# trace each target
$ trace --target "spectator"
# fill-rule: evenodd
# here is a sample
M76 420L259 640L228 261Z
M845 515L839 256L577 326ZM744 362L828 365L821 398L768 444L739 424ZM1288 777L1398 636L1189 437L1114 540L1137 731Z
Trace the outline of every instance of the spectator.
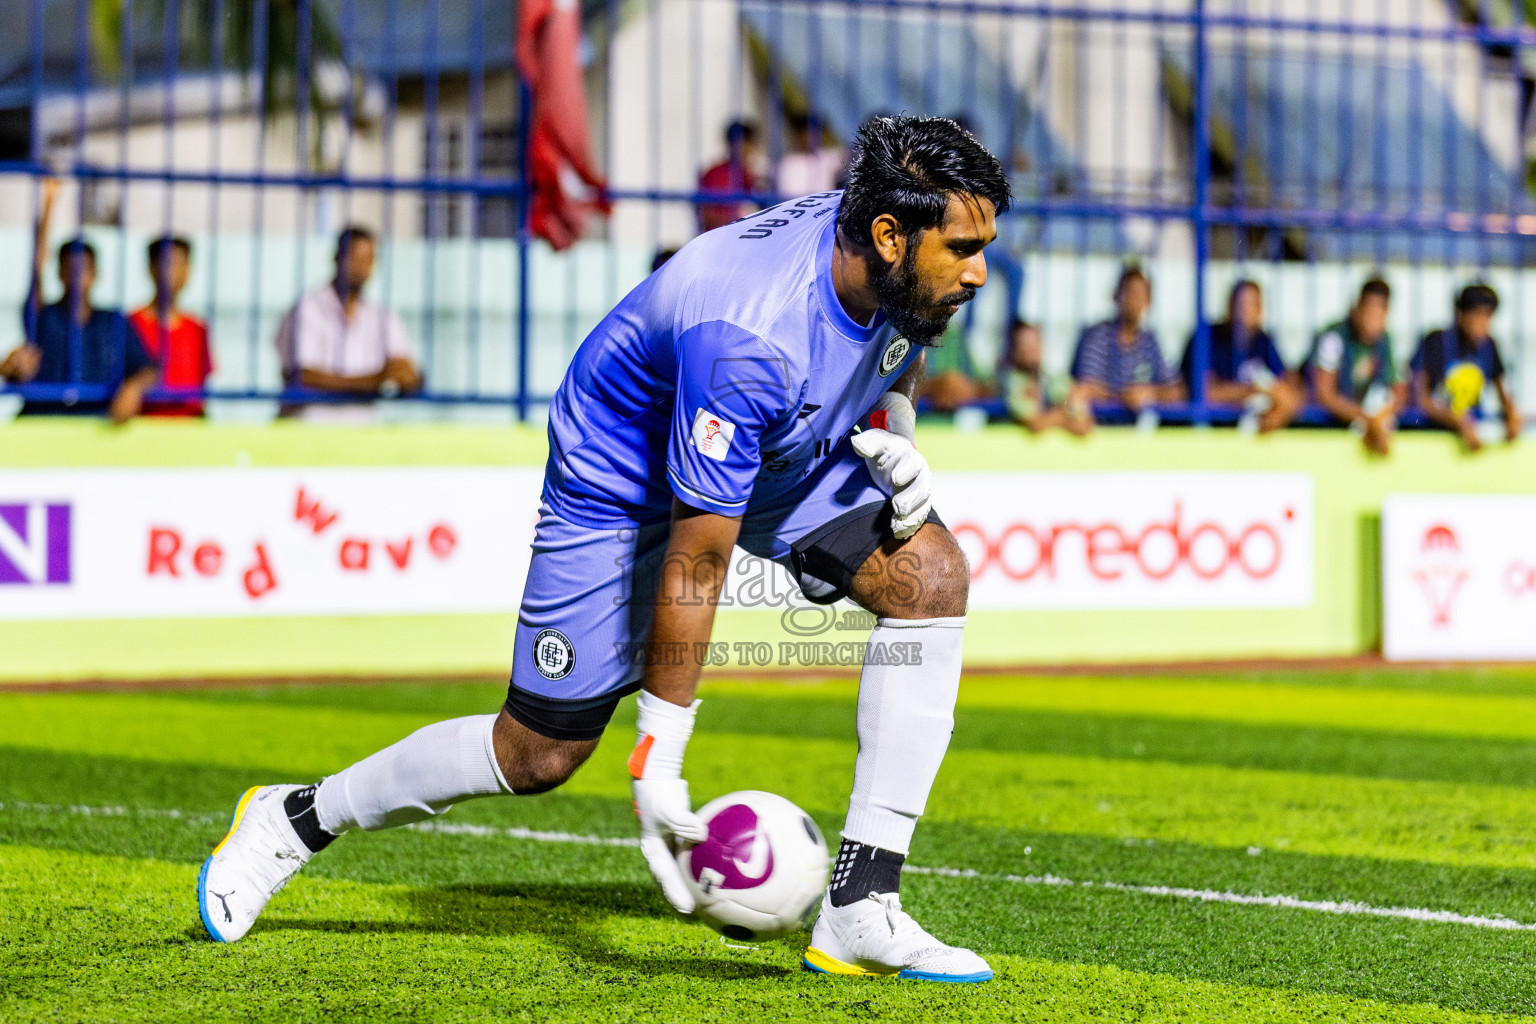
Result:
M161 366L161 384L170 388L196 389L204 387L213 370L207 327L201 320L181 309L177 303L190 273L191 247L188 239L166 235L150 243L147 249L148 267L155 286L155 298L150 304L132 314L130 321L145 349ZM147 415L182 416L203 416L205 411L202 399L147 401L144 411Z
M757 126L750 121L736 120L728 126L724 136L728 149L727 158L704 171L699 178L698 189L701 194L728 194L758 191L763 185L755 170L758 161ZM756 204L746 201L729 200L715 203L701 203L697 208L700 231L705 232L731 223L752 212Z
M1244 278L1234 284L1229 296L1227 320L1209 326L1209 361L1204 383L1206 401L1214 407L1256 416L1258 432L1265 433L1287 426L1304 405L1300 390L1288 379L1286 368L1270 335L1263 328L1263 295L1258 283ZM1181 375L1191 395L1195 390L1193 361L1195 338L1190 338L1181 361Z
M1479 430L1485 390L1490 383L1497 392L1505 419L1505 437L1511 442L1519 437L1523 421L1507 387L1502 359L1490 334L1491 320L1498 307L1498 296L1490 286L1479 283L1466 286L1457 297L1454 328L1429 333L1421 342L1411 362L1415 400L1429 420L1458 434L1471 452L1480 449L1483 443Z
M937 346L930 346L925 353L926 367L920 394L935 411L951 413L963 406L991 396L992 390L977 372L969 348L969 334L970 322L974 315L974 306L968 304L959 315L952 318Z
M1086 328L1079 339L1071 368L1072 377L1081 387L1081 392L1091 401L1119 401L1139 415L1146 413L1154 414L1157 402L1176 402L1185 399L1184 387L1177 374L1165 361L1155 335L1141 325L1152 300L1151 282L1139 267L1127 266L1120 275L1114 293L1117 312L1115 318Z
M1363 284L1358 299L1347 318L1324 329L1315 340L1303 367L1316 399L1338 422L1349 424L1360 433L1367 450L1386 456L1406 390L1393 359L1392 343L1387 328L1391 291L1387 282L1374 277Z
M1009 345L1002 376L1009 415L1033 433L1040 433L1059 426L1078 436L1084 436L1092 430L1093 422L1088 400L1068 378L1046 376L1043 369L1043 343L1038 326L1016 318L1011 324Z
M86 415L108 414L114 422L124 422L142 411L144 395L157 381L157 368L127 320L119 311L93 308L90 295L96 278L96 252L80 237L66 242L58 250L57 272L64 289L62 298L55 304L43 306L41 279L49 229L59 185L52 179L43 182L42 208L35 235L30 289L23 310L24 343L0 361L0 376L13 383L110 385L114 390L110 400L79 401L66 394L58 399L26 400L21 414Z
M373 271L376 247L373 233L359 226L349 226L339 234L335 258L336 273L332 282L303 296L284 318L278 332L277 345L288 386L353 397L355 402L342 404L324 403L284 408L285 416L301 409L306 420L367 419L368 400L418 391L422 380L413 360L404 325L398 314L363 298L363 291Z
M789 198L835 190L846 168L847 154L843 148L831 144L820 118L813 114L790 114L788 120L794 150L780 158L777 173L776 190L781 197Z
M654 273L667 263L679 250L675 247L664 247L659 249L654 253L651 268L651 273Z

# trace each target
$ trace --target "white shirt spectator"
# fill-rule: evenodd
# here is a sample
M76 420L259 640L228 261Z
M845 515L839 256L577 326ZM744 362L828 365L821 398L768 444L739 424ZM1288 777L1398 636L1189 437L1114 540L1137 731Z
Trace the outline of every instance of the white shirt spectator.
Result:
M785 154L779 161L776 184L778 194L784 197L795 197L834 190L847 164L847 153L841 147L830 147L811 152Z
M390 358L414 359L403 320L395 312L361 297L356 303L351 320L346 319L345 308L332 282L303 295L297 305L283 318L275 341L286 381L296 383L301 370L308 369L345 377L360 377L379 373ZM317 403L305 406L300 414L306 420L358 422L372 419L370 405L345 403Z

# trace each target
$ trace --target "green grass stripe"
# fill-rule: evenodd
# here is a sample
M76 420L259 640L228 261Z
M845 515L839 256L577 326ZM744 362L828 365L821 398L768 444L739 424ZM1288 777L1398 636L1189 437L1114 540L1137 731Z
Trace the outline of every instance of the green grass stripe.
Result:
M929 803L930 818L1076 834L1159 839L1225 847L1255 846L1317 854L1536 869L1536 842L1530 824L1536 813L1536 793L1515 787L1368 779L1245 768L960 749L948 756ZM83 695L13 696L1 701L0 743L48 750L233 766L284 766L297 781L334 771L428 722L433 717L159 699L145 702L133 695ZM854 742L703 733L689 747L688 773L698 797L743 788L771 788L818 810L845 807L855 752ZM623 764L630 742L623 726L616 726L590 764L566 785L574 794L622 796L629 791Z
M439 718L437 714L373 712L247 703L220 703L141 693L0 694L0 744L82 754L116 755L168 762L284 767L303 776L333 772Z
M1413 699L1423 694L1450 700L1483 697L1504 698L1513 703L1494 702L1493 710L1511 706L1528 714L1536 695L1536 670L1525 666L1458 666L1451 668L1368 667L1346 670L1304 669L1199 671L1174 675L1098 675L1046 676L1034 674L969 675L962 684L960 704L991 708L1011 706L1016 691L1038 688L1068 693L1056 710L1088 710L1071 692L1108 685L1125 690L1129 703L1108 708L1112 713L1133 714L1138 691L1152 692L1164 687L1220 694L1223 688L1237 687L1268 704L1268 694L1280 693L1292 703L1292 713L1304 713L1313 703L1309 696L1322 689L1365 694L1363 704L1412 714L1414 704L1391 704L1393 695ZM448 701L477 708L495 708L505 696L506 679L498 673L481 683L397 682L345 687L299 683L271 686L187 691L183 696L212 701L248 701L385 708L400 710L441 707ZM848 701L856 691L856 673L851 670L806 680L743 679L726 676L706 676L700 694L706 698L731 694L800 698L829 697ZM1027 697L1021 707L1039 708L1039 697ZM1349 728L1361 727L1351 718L1342 723ZM1328 724L1304 719L1299 724ZM1409 731L1423 731L1422 722Z
M970 707L958 708L951 749L1073 754L1412 780L1466 782L1536 788L1536 742L1531 741L1388 732L1147 717ZM698 731L842 739L855 734L854 703L838 698L801 697L785 702L772 694L714 693L701 708Z
M1536 696L1536 673L1530 665L1460 664L1402 666L1379 663L1337 668L1316 668L1282 661L1272 666L1247 666L1237 669L1196 667L1187 672L1139 675L1135 678L1202 679L1239 679L1245 682L1340 688L1387 689L1529 697Z
M1144 885L1172 885L1247 893L1280 893L1307 899L1346 899L1382 906L1410 906L1536 922L1536 872L1529 871L1265 851L1255 857L1244 848L1217 848L1195 844L1049 832L1036 828L1009 828L927 819L917 831L912 862L998 873L1053 874L1081 880L1105 880ZM0 815L0 842L199 862L219 837L235 797L252 783L292 777L281 770L164 763L0 747L0 800L11 803ZM467 802L444 821L615 836L634 835L634 817L627 796L581 796L563 789L541 797ZM408 833L368 837L369 857L352 858L353 841L340 845L320 863L320 870L361 881L470 884L496 868L476 861L444 867L438 845ZM17 810L15 803L172 808L203 816L198 822L157 816L96 817ZM842 822L842 807L813 808L826 835L835 835ZM789 794L805 803L812 794ZM532 855L523 843L517 856Z
M952 749L1079 754L1348 775L1375 778L1417 778L1508 786L1536 786L1536 741L1483 738L1476 743L1451 735L1287 725L1261 725L1180 718L963 706L957 711ZM841 740L854 734L854 692L851 687L783 685L707 685L699 732L754 732ZM290 686L234 691L181 692L175 699L394 712L418 711L444 717L486 711L497 706L505 686L498 682L444 685ZM614 717L615 728L627 728L634 719L634 703L624 701Z
M1465 971L1469 957L1432 937L1415 951L1422 980L1389 1000L1328 989L1328 982L1349 986L1367 960L1383 975L1369 943L1319 964L1301 959L1338 938L1321 933L1292 959L1272 934L1235 942L1249 922L1196 922L1175 930L1153 910L1147 928L1123 932L1114 914L1093 922L1112 902L1090 899L1080 907L1030 905L1026 897L1009 910L997 893L936 881L910 885L909 902L955 936L988 952L999 978L987 987L933 986L851 981L804 974L796 966L804 936L748 951L727 949L701 928L671 919L633 861L625 871L593 864L556 879L540 866L537 877L469 887L369 885L304 875L279 896L248 939L235 947L200 941L191 896L194 866L5 847L0 849L0 894L11 911L0 920L0 951L9 967L0 986L0 1014L7 1020L354 1020L449 1021L498 1019L724 1021L749 1019L1268 1021L1491 1021L1489 1014L1530 1013L1529 969L1519 958L1503 960L1517 987L1489 986L1493 972ZM1043 930L1075 934L1099 947L1096 955L1078 960L1067 947L1042 956L994 951L990 935L1014 935L1033 942ZM1188 967L1221 947L1227 973L1295 982L1273 985L1202 979ZM1462 1009L1404 999L1432 985ZM1151 971L1101 962L1134 949ZM1402 958L1402 936L1385 935L1380 944Z
M1111 837L1168 840L1224 847L1256 847L1317 854L1527 869L1536 868L1536 793L1521 788L1387 780L1055 755L1014 754L961 750L948 755L928 802L929 819ZM764 788L793 795L816 808L843 807L852 781L853 743L704 733L690 743L687 775L700 795L742 788ZM602 746L591 765L566 784L576 793L618 796L625 790L620 743Z
M1099 711L1076 713L979 705L965 697L958 712L955 749L1031 750L1036 752L1077 753L1407 779L1536 785L1536 742L1487 738L1473 745L1455 737L1418 731L1398 733L1351 728L1347 721L1331 727L1241 723L1202 718L1187 720ZM39 742L66 746L78 739L60 733L61 718L116 716L113 728L154 715L157 707L195 733L204 719L190 705L247 706L259 709L322 708L308 728L322 744L328 734L324 717L336 709L373 710L392 718L380 732L450 716L493 710L504 690L500 683L485 684L353 686L293 686L262 689L165 694L112 694L0 695L0 710L16 718L13 729L0 720L0 743L27 730ZM840 739L852 735L854 688L850 685L714 684L707 689L700 731L758 732ZM616 726L633 721L633 702L624 702L615 718ZM1290 693L1320 692L1321 687L1284 687ZM255 711L252 731L260 733L264 715ZM1035 683L1022 679L1013 685L1027 689Z
M1294 725L1491 738L1536 739L1536 691L1529 696L1446 693L1412 690L1252 682L1226 679L1010 676L966 678L961 689L961 708L1007 709L1207 720L1253 724ZM780 685L772 687L774 697L823 696L850 701L857 690L853 682L838 681L821 684ZM764 685L717 683L704 693L762 693Z
M1279 724L1249 724L1210 720L972 706L961 704L952 748L1076 754L1403 779L1536 786L1536 741L1485 738L1469 744L1465 737ZM728 732L843 739L853 735L855 715L852 686L708 685L698 727L701 732ZM346 686L286 686L234 691L200 691L177 694L174 699L273 706L343 708L391 713L418 712L446 717L496 708L505 686L496 682L485 684ZM622 703L615 717L615 726L626 726L634 720L633 702Z
M1141 715L1132 706L1121 712L1095 697L1093 710L1072 711L1035 707L1012 708L986 702L994 695L1033 689L1099 687L1105 680L1056 679L1046 683L1022 677L1003 684L989 679L966 682L958 712L953 748L1092 755L1397 779L1536 786L1536 740L1485 736L1472 743L1464 736L1419 729L1390 731L1346 720L1330 723L1244 722L1209 717L1175 718L1165 709ZM698 730L841 739L853 735L855 686L845 683L787 684L708 683ZM486 684L422 685L393 684L379 687L284 687L176 695L172 698L265 706L342 707L398 713L407 710L446 716L484 711L498 705L504 687L498 682ZM1459 697L1454 694L1400 693L1375 687L1365 691L1371 700L1391 702L1394 697L1452 703L1465 699L1535 705L1510 697ZM1290 697L1319 693L1348 696L1359 691L1299 683L1280 687L1249 685L1262 694L1273 688ZM616 726L633 722L633 702L622 703L615 717ZM1120 681L1116 685L1134 690L1140 681Z
M327 709L377 711L392 713L420 713L440 717L493 712L501 706L507 696L507 680L503 675L480 681L401 681L354 684L296 682L247 687L227 687L147 692L136 695L152 699L170 699L220 704L247 704L263 706L323 707ZM621 708L632 707L631 702L622 702Z

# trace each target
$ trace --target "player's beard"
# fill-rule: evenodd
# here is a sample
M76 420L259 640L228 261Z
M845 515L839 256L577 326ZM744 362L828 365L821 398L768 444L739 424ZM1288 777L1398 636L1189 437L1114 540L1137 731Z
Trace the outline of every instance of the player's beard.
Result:
M916 268L917 236L910 239L901 263L894 268L880 261L873 284L880 307L896 332L916 344L937 346L956 310L949 304L969 302L974 297L976 289L968 287L944 296L938 296L920 281Z

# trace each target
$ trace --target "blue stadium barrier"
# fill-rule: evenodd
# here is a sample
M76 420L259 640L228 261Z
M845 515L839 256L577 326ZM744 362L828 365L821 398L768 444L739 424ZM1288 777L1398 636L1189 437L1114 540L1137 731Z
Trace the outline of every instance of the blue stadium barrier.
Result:
M753 115L761 124L770 168L797 147L795 119L813 113L827 139L845 142L871 113L901 111L960 116L1011 167L1017 198L998 243L1010 262L1007 313L1087 324L1107 311L1079 274L1075 293L1036 299L1020 280L1026 255L1047 254L1067 268L1105 257L1190 260L1190 320L1164 335L1193 335L1194 392L1188 405L1165 409L1164 422L1227 423L1203 396L1211 317L1221 274L1310 266L1314 280L1390 267L1412 282L1498 275L1517 284L1502 318L1505 361L1526 376L1523 271L1536 262L1536 219L1524 146L1536 82L1521 56L1536 40L1521 4L1388 3L1357 19L1299 2L1250 15L1243 0L1170 0L1140 5L944 0L581 0L594 146L620 213L589 231L608 264L596 298L584 263L553 256L528 231L527 155L530 93L513 62L517 10L511 0L405 4L394 0L125 0L114 22L92 0L22 0L24 15L0 46L0 188L58 173L74 186L74 220L93 236L148 237L194 216L209 280L201 292L227 370L197 395L216 401L318 402L323 397L282 386L270 355L274 252L295 250L276 272L297 291L320 269L303 247L363 203L377 211L385 244L418 246L423 279L414 315L427 386L417 400L443 405L506 405L522 420L537 415L572 344L637 277L635 253L672 243L701 202L776 202L772 179L730 196L698 191L696 174L721 154L716 137L728 116ZM1414 334L1448 318L1448 294L1404 296ZM144 290L124 255L99 284L124 300ZM506 281L485 281L493 240L515 250ZM445 297L447 285L508 300L504 312ZM1314 330L1339 315L1315 293L1308 300ZM64 393L51 385L4 388L40 400ZM237 289L228 259L235 233L243 247ZM231 195L250 228L230 229ZM163 212L146 214L145 196L162 196ZM1048 338L1057 363L1071 338ZM101 388L61 386L84 399ZM639 132L623 134L642 108Z

